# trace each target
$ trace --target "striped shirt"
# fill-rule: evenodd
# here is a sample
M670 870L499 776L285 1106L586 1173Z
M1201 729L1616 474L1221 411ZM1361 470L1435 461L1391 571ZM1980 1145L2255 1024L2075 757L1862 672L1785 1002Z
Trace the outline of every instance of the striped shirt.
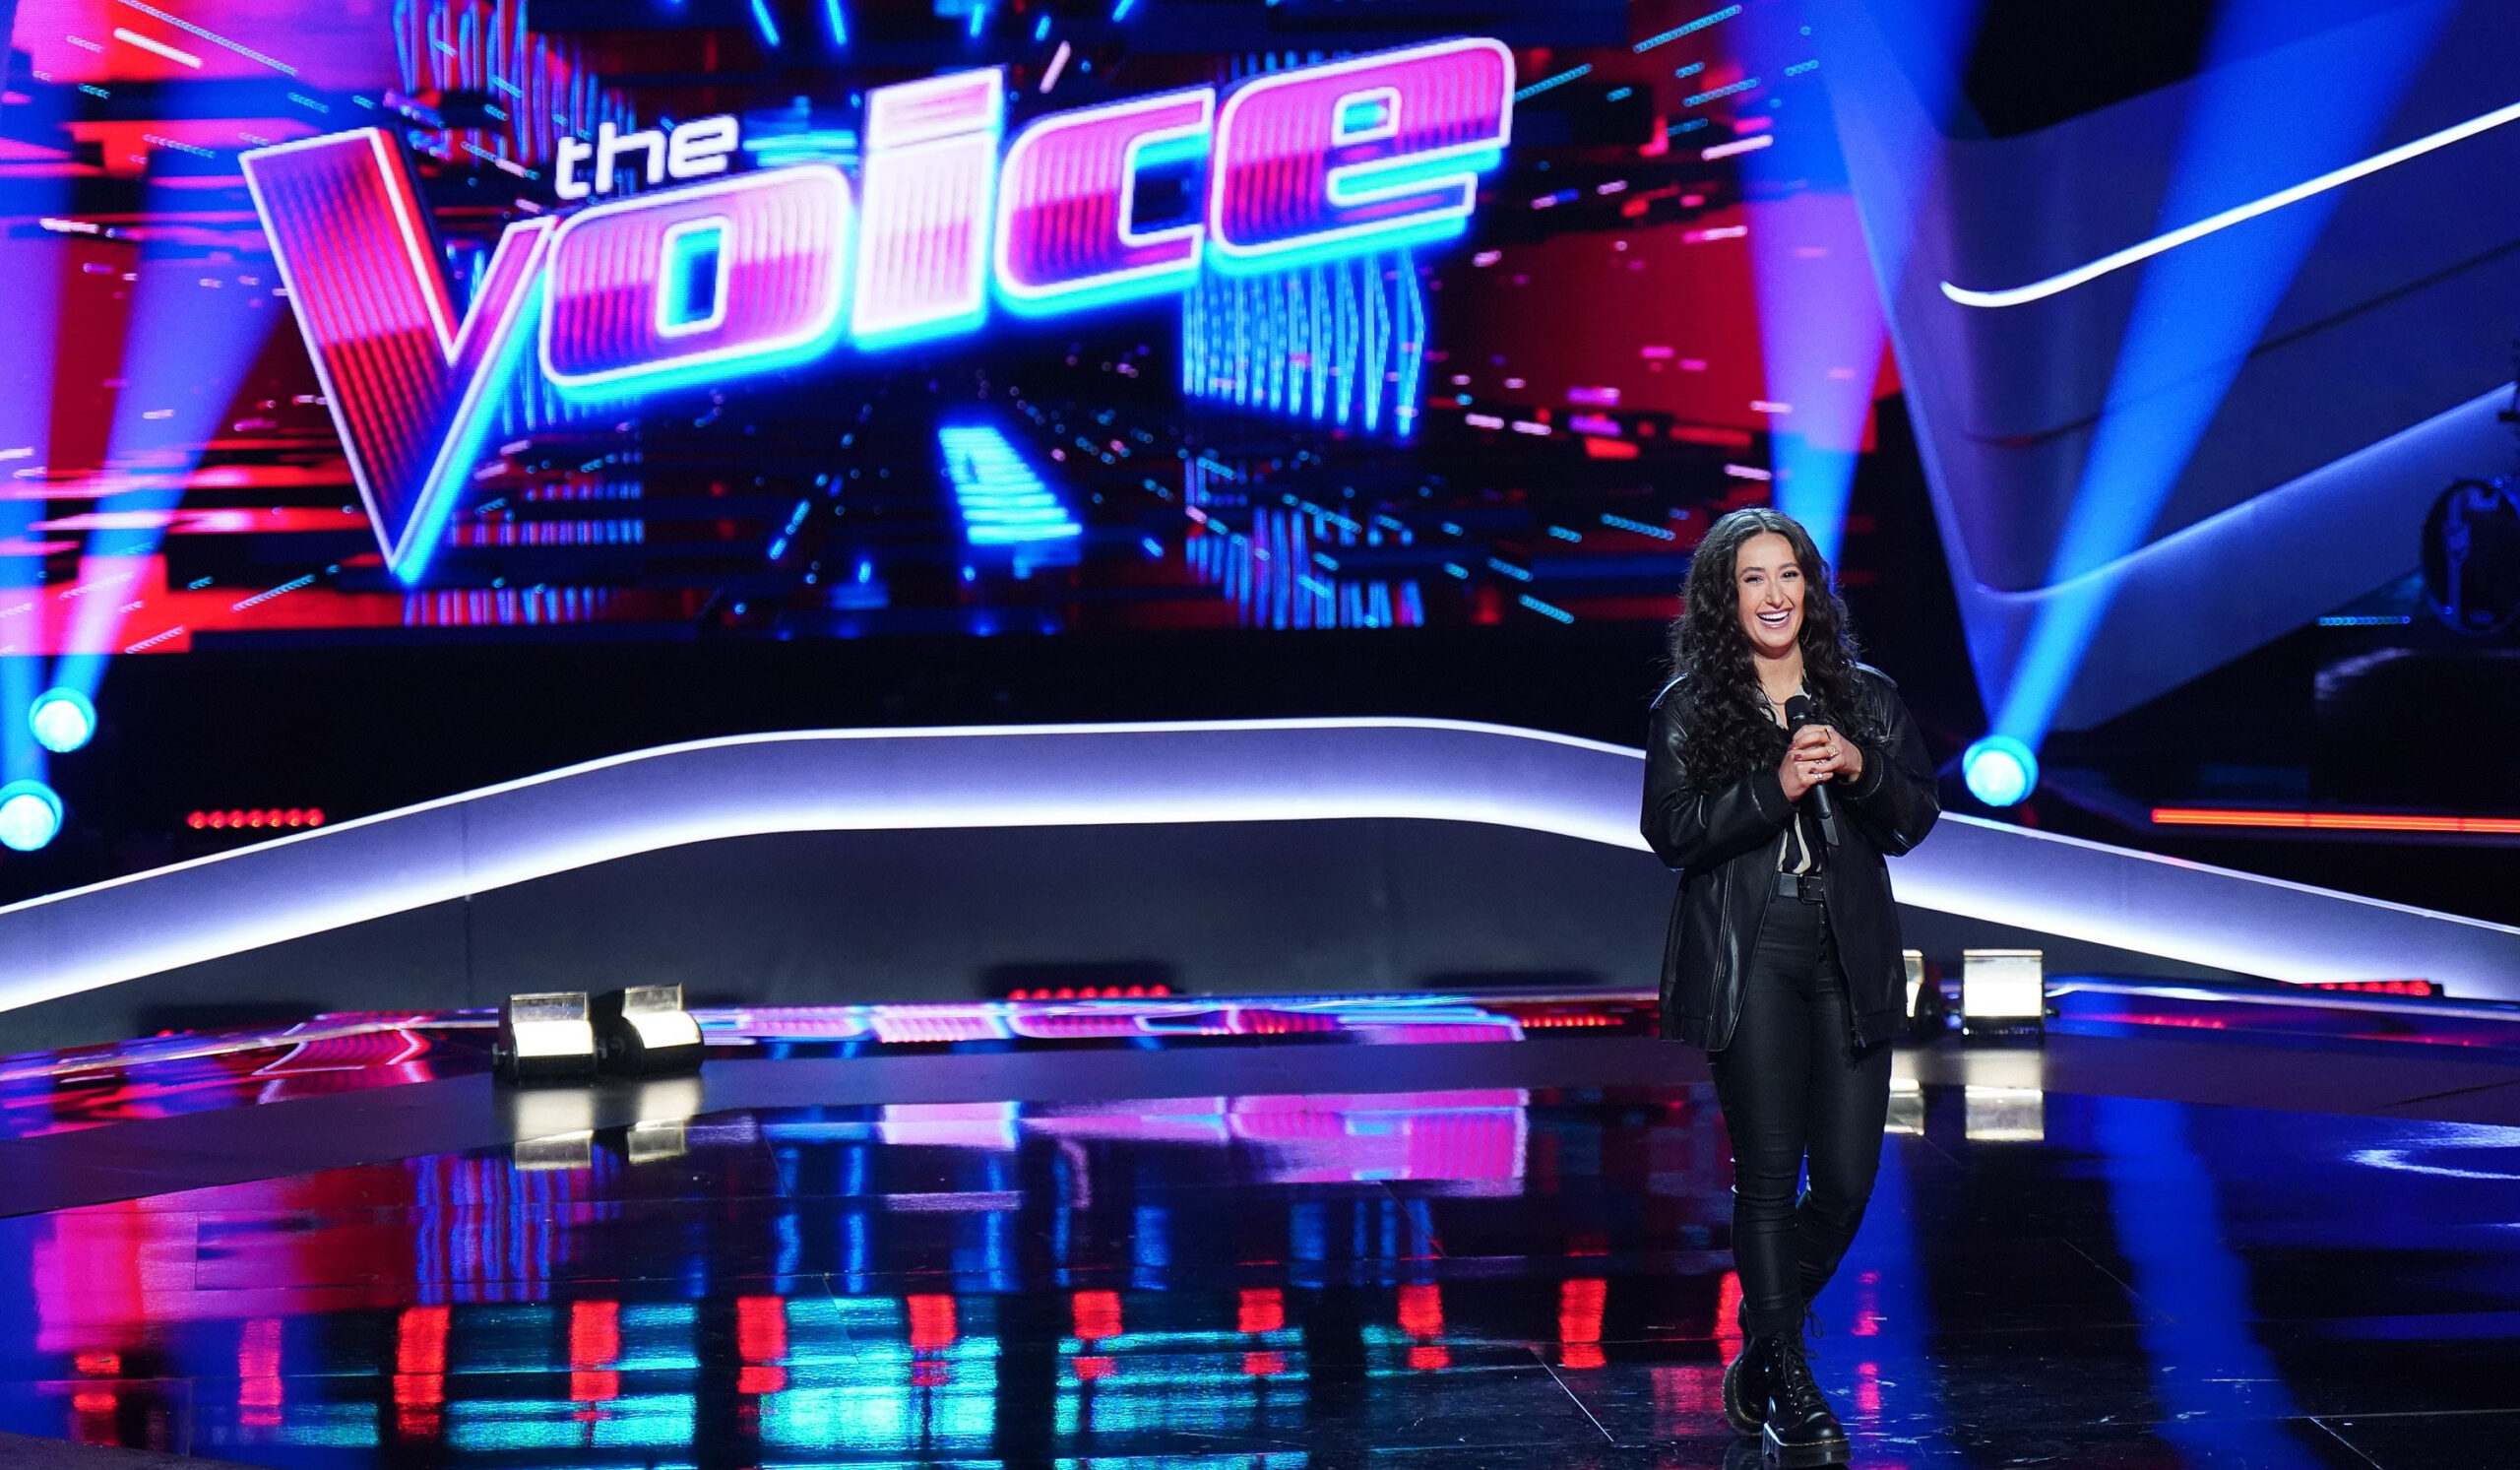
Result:
M1786 825L1779 838L1777 852L1777 871L1804 875L1817 871L1820 865L1819 845L1813 840L1810 819L1800 802L1796 802L1792 819ZM1771 717L1781 725L1786 723L1779 709L1771 702L1768 706Z

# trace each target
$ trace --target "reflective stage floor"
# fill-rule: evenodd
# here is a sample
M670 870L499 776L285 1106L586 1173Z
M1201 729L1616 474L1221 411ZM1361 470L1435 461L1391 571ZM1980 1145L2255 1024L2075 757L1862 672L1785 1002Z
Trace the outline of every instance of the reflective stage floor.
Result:
M357 1019L0 1063L0 1430L278 1466L1050 1465L1747 1466L1717 1406L1737 1285L1728 1271L1728 1150L1700 1058L1655 1040L1637 999L1545 997L1313 1002L1127 1001L711 1015L713 1057L701 1078L495 1094L478 1016ZM1817 1362L1866 1466L2502 1467L2520 1454L2520 1015L2468 1007L2094 988L2065 993L2044 1048L1938 1042L1904 1055L1876 1203L1843 1277L1823 1300Z

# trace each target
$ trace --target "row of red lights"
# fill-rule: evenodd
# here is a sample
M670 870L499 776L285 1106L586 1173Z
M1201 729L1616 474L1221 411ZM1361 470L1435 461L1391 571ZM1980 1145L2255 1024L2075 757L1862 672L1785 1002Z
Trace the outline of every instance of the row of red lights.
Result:
M320 808L285 808L200 810L189 812L186 825L194 830L245 828L309 828L322 826L327 818Z
M1166 984L1120 987L1069 987L1012 990L1007 995L1008 1000L1022 1000L1133 999L1169 997L1172 992Z

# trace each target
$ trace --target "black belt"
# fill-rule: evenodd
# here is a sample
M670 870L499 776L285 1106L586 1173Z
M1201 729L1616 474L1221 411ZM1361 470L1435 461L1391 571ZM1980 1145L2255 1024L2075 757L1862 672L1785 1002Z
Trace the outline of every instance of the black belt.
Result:
M1824 888L1823 875L1817 872L1804 874L1779 872L1777 876L1776 891L1777 896L1795 899L1808 904L1821 904L1824 900Z

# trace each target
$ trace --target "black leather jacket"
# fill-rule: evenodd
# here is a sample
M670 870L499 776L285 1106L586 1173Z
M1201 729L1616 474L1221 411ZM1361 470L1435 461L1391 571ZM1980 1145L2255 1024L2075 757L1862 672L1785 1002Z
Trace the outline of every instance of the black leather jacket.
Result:
M1775 890L1776 843L1793 812L1774 765L1763 763L1726 788L1697 791L1687 765L1673 681L1657 697L1650 726L1641 829L1654 854L1682 873L1669 924L1662 979L1663 1036L1720 1052L1731 1043L1761 915ZM1893 1039L1904 1022L1905 989L1898 917L1884 858L1907 853L1929 832L1940 812L1935 774L1921 735L1888 676L1859 664L1857 682L1874 728L1888 732L1883 745L1863 745L1861 777L1831 787L1841 844L1824 853L1825 907L1849 986L1856 1041L1866 1048Z

